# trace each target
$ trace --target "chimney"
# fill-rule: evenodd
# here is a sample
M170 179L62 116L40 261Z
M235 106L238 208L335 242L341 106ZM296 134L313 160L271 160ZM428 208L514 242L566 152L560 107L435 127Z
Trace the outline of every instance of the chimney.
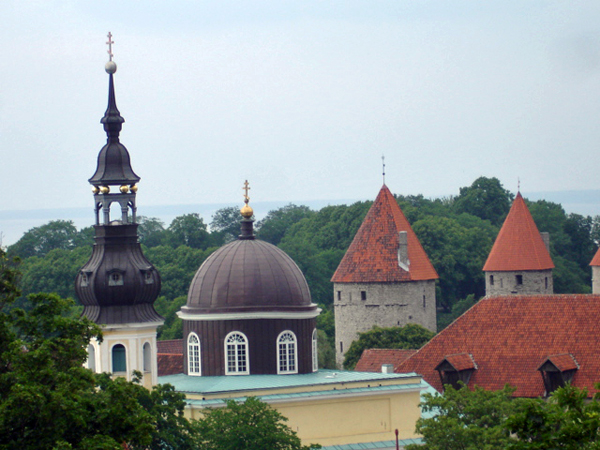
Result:
M547 250L549 253L550 251L550 246L549 248L550 242L550 237L549 232L540 232L540 234Z
M381 373L388 374L388 373L392 373L394 372L394 368L393 364L383 364L381 367Z
M400 231L398 234L399 238L398 257L398 263L400 267L406 271L409 271L410 262L408 258L408 246L407 231Z

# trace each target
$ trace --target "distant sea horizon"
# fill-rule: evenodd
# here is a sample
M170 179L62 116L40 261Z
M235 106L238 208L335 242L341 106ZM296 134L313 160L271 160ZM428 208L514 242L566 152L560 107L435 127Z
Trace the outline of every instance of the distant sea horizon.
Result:
M0 246L5 247L13 244L19 240L25 232L54 220L71 220L78 229L93 225L94 221L93 207L75 207L67 208L24 210L0 210ZM567 213L574 213L586 216L593 216L600 215L600 189L596 190L572 190L528 193L525 198L532 201L543 200L561 204ZM207 204L149 205L138 207L138 215L160 219L167 227L175 217L185 214L197 213L203 218L205 223L209 225L215 212L223 208L240 205L224 203ZM263 202L252 202L257 221L263 218L271 211L280 208L289 204L304 205L314 210L319 210L326 206L333 205L351 204L367 199L340 199L336 200L279 201ZM439 195L431 198L441 198L450 196Z

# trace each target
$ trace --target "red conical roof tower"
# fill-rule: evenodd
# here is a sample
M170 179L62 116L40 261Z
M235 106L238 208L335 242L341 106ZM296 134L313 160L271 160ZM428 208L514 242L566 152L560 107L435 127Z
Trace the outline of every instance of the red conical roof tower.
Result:
M438 275L417 237L387 186L384 184L332 278L333 283L366 283L412 281L437 279ZM408 259L409 263L407 271L399 265L399 234L402 230L407 233Z
M535 271L553 269L554 265L546 246L523 198L519 192L516 197L494 244L483 269L487 272L498 271L516 271L531 270Z

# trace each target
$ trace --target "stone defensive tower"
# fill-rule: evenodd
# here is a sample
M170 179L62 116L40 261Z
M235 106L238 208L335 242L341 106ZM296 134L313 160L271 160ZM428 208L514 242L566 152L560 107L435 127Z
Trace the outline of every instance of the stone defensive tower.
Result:
M552 271L554 265L549 253L549 234L539 232L522 196L519 191L494 244L483 269L485 273L486 285L486 296L515 295L544 295L553 294L553 286Z
M438 275L415 234L388 187L384 184L332 278L334 285L334 305L336 336L336 363L341 367L346 352L359 333L370 330L374 325L384 327L403 326L409 323L419 324L432 331L436 332L436 312L435 281Z
M600 247L589 265L592 267L592 290L593 294L600 294Z
M158 272L143 254L138 239L136 217L136 201L137 183L140 179L132 170L128 151L118 138L124 120L116 107L113 75L117 70L110 50L111 59L106 65L106 70L109 75L109 92L108 107L101 121L107 134L107 142L98 155L97 170L88 181L93 187L95 210L95 241L90 259L82 268L76 278L75 289L84 308L83 315L103 327L103 342L91 342L88 351L88 367L96 372L107 372L130 379L134 369L143 373L143 385L149 388L157 383L156 330L164 321L155 310L153 304L160 292L161 282ZM109 32L109 46L113 42ZM116 217L111 218L111 212L116 212Z

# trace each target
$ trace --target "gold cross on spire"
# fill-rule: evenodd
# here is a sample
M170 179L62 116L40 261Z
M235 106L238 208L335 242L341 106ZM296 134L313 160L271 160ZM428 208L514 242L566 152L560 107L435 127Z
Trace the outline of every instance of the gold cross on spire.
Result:
M107 37L108 37L108 41L105 43L107 44L109 48L107 52L109 55L109 61L112 61L114 56L112 52L112 44L114 44L114 42L112 39L112 35L110 31L109 30Z
M244 196L244 201L247 205L250 199L248 193L248 192L250 189L248 180L245 180L244 185L245 186L241 189L245 191Z

